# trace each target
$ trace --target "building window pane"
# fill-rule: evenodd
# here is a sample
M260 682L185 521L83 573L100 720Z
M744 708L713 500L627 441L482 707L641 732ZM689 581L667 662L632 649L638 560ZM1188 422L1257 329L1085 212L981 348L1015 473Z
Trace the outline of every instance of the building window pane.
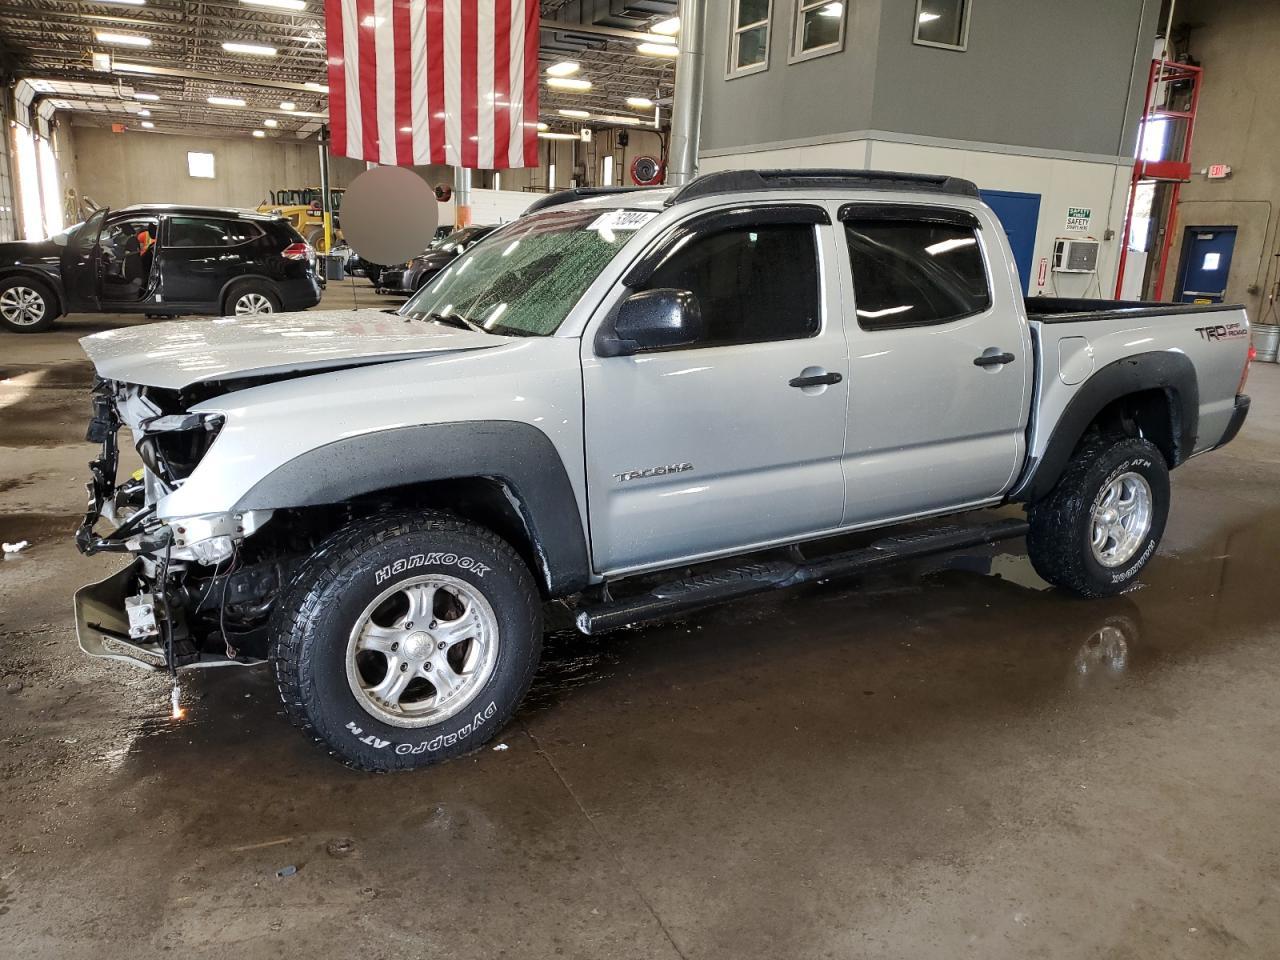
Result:
M728 67L727 72L729 77L766 69L768 65L770 33L771 0L732 0L730 8L730 34Z
M961 49L966 48L970 0L918 0L915 39L917 43Z
M991 300L986 271L976 232L970 228L925 222L918 223L867 220L849 222L845 225L855 289L856 314L860 328L874 330L947 323L989 309Z
M843 45L843 33L846 3L835 0L797 0L796 9L797 16L792 54L792 61L817 54L837 52Z
M704 326L703 338L691 347L703 347L815 337L821 326L821 306L815 229L811 224L785 224L734 228L696 238L655 271L647 284L647 289L672 288L690 291L697 299Z
M187 152L189 176L196 178L215 179L215 161L214 154L202 152Z

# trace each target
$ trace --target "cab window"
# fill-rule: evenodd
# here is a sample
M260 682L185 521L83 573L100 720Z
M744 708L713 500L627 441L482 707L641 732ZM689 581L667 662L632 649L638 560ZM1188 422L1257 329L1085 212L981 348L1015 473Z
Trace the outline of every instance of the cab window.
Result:
M221 247L234 246L251 240L262 234L261 230L254 224L246 221L197 217L174 216L169 218L169 245L173 247Z
M808 338L817 335L822 321L815 227L811 224L796 223L736 227L696 237L656 269L645 285L646 289L675 288L694 293L703 318L704 336L700 341L680 349Z

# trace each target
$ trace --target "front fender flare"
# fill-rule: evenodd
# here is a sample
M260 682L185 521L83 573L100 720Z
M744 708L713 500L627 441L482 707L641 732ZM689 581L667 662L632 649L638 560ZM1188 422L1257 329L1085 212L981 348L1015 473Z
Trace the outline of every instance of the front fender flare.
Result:
M513 421L478 421L408 426L343 438L293 458L257 482L232 508L237 512L259 509L281 509L343 503L361 495L429 481L487 477L501 482L512 498L529 533L550 595L563 596L584 588L591 580L589 556L577 498L559 453L545 433L527 424Z

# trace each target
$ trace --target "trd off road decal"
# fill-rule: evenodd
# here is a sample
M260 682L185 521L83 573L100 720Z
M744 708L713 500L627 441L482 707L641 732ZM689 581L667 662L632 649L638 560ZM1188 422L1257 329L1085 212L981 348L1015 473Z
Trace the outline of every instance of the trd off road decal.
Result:
M434 552L426 554L416 554L379 568L375 574L376 584L380 585L392 576L425 565L441 565L456 566L464 570L468 570L482 578L491 567L470 557L447 552Z
M452 733L437 735L431 739L414 744L410 743L398 743L393 745L391 741L382 739L373 734L364 735L364 729L354 722L346 723L346 729L362 743L380 750L393 746L394 753L398 755L421 754L425 752L434 752L443 747L450 747L474 733L496 715L496 703L491 701L483 710L476 712L470 721Z
M1247 327L1244 323L1238 322L1195 328L1201 339L1207 341L1223 341L1249 336Z

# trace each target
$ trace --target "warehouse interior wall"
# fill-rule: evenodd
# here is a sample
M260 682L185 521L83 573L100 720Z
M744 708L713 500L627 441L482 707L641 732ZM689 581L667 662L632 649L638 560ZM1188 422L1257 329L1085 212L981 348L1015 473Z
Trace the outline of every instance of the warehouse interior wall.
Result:
M1180 0L1174 36L1205 69L1192 153L1192 180L1182 187L1166 284L1167 295L1174 295L1186 227L1236 226L1238 230L1226 292L1226 301L1245 305L1253 322L1280 323L1280 313L1274 297L1280 276L1280 151L1275 148L1280 142L1280 77L1274 66L1274 53L1280 43L1280 25L1274 5L1247 0ZM1233 169L1229 178L1209 181L1204 173L1210 164L1227 164Z

